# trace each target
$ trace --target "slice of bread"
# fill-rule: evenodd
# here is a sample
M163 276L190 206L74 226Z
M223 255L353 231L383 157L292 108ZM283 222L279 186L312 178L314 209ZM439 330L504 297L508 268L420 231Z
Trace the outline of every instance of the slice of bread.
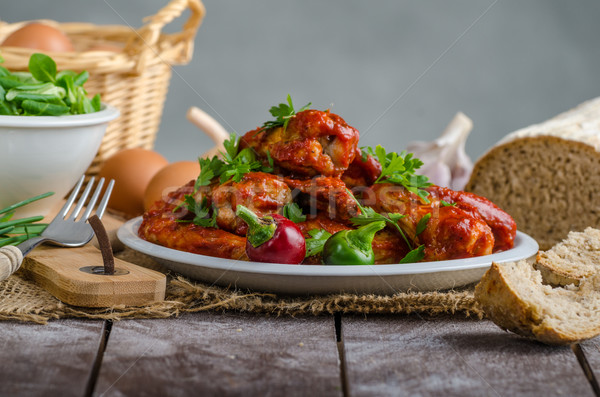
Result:
M600 335L600 274L581 279L578 286L554 287L543 283L541 273L533 268L532 263L525 261L498 264L494 262L491 267L485 274L475 289L475 297L488 317L500 327L526 337L533 338L546 344L559 345L569 344Z
M589 227L582 232L570 232L565 240L555 246L547 251L540 251L537 256L535 268L540 271L546 284L565 286L569 284L579 285L579 281L600 272L600 230Z
M494 146L477 161L465 190L487 198L511 215L515 220L520 230L532 236L544 251L565 238L568 230L583 231L587 226L600 227L600 209L595 201L600 195L600 97L580 105L545 122L527 127L509 134Z

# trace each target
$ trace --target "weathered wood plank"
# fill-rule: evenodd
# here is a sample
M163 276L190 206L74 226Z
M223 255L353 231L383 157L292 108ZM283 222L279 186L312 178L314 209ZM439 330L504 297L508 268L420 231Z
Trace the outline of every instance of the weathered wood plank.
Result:
M58 320L42 325L12 322L0 322L0 347L2 362L0 373L0 396L85 396L87 386L103 335L103 321L79 320Z
M549 395L582 396L593 395L592 389L577 361L576 356L569 347L551 347L504 332L489 321L462 320L454 318L421 318L417 316L389 317L368 316L368 318L344 317L342 331L350 394L354 397L370 395L421 396L457 395L496 396L532 396Z
M185 315L177 319L153 320L128 320L114 323L108 342L94 395L110 396L133 395L180 396L198 395L207 396L259 395L264 396L326 395L331 396L341 395L341 383L333 317L287 318L269 318L251 315L198 313L193 315Z
M598 382L600 378L600 337L595 338L573 346L574 351L577 355L582 366L597 395L600 395L600 386Z

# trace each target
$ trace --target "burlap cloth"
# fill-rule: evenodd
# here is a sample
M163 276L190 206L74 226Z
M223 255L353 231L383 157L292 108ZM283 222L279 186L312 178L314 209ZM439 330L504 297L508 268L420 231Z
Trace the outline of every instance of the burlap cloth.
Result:
M483 318L483 313L474 300L472 287L461 290L422 293L414 292L399 293L389 296L344 294L304 297L288 297L262 293L217 287L189 280L179 275L168 273L167 289L165 301L153 303L143 307L133 307L119 306L103 309L94 309L71 306L62 302L24 277L22 272L18 272L0 283L0 320L12 320L41 323L45 323L49 320L63 318L81 318L118 320L130 318L163 318L174 317L187 312L214 311L231 311L253 313L265 315L315 315L339 313L366 314L401 314L418 313L430 315L443 314L459 314ZM160 265L144 255L126 248L115 256L136 264L160 270Z

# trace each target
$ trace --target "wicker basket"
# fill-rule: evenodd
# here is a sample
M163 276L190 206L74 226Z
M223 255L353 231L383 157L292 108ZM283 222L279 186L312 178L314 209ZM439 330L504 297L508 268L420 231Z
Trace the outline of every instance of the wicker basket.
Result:
M66 33L72 41L76 51L65 53L48 53L56 62L59 70L89 71L90 77L85 87L90 95L101 94L102 101L118 108L122 115L110 123L99 150L87 172L88 176L96 174L104 160L121 149L137 147L152 149L156 137L171 76L171 64L186 64L192 58L194 37L205 13L204 5L199 0L173 0L155 15L144 19L145 25L136 31L128 26L110 25L97 25L85 23L60 23L46 20L41 22L53 25ZM0 47L0 52L5 61L2 65L13 71L27 70L28 60L34 50L14 47ZM181 32L170 34L160 33L163 27L189 8L190 12ZM31 21L10 24L0 21L0 43L8 35ZM119 46L123 51L96 50L88 51L93 46Z

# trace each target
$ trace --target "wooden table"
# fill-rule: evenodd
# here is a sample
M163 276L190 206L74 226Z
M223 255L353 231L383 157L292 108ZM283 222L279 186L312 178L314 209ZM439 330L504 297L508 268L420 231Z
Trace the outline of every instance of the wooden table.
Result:
M600 339L566 347L550 347L504 332L490 322L455 317L393 316L366 316L274 317L229 313L197 313L169 319L109 321L72 319L52 321L44 325L0 321L0 348L3 364L0 373L0 395L5 396L301 396L554 396L592 396L600 394L594 375L600 370Z

